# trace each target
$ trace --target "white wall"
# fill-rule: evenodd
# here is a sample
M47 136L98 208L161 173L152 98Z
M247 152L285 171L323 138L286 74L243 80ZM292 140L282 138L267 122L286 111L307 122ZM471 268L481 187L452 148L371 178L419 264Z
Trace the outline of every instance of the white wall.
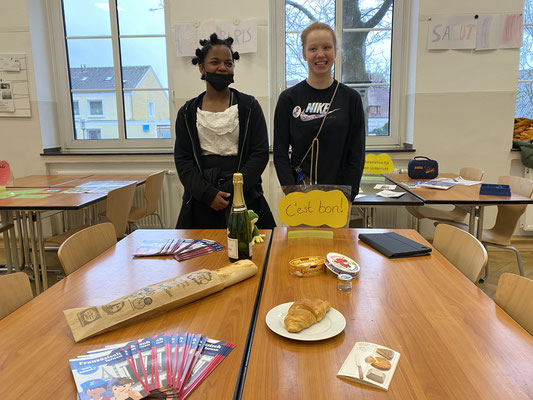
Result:
M414 155L426 155L438 160L442 171L458 171L461 166L479 166L485 170L485 180L494 183L499 175L506 174L523 175L518 152L510 153L518 70L519 49L478 52L467 50L430 51L426 50L428 17L440 14L470 15L474 14L523 12L523 0L448 0L413 0L414 19L409 29L414 37L409 52L413 70L404 100L413 113L404 137L412 139L417 153L391 153L397 166L403 169ZM45 172L49 162L49 169L58 172L63 167L70 170L80 162L79 156L40 157L43 146L41 136L46 137L45 145L56 142L48 128L41 127L39 112L42 108L50 118L49 102L55 102L52 95L37 104L38 88L35 81L36 62L44 58L42 41L30 37L29 28L30 20L27 3L16 0L3 0L0 16L0 52L25 52L28 56L32 113L32 119L0 119L0 159L9 159L17 176ZM193 22L211 18L230 19L258 18L259 25L258 53L243 54L236 67L235 88L258 97L266 115L268 110L269 77L268 72L268 14L269 0L241 0L225 2L173 0L169 2L171 25L182 22ZM199 72L188 59L171 56L174 64L169 77L176 84L175 111L188 99L203 91L206 84L199 79ZM152 170L154 156L105 156L105 163L100 156L83 156L83 163L104 165L110 170L114 167L139 169L145 162L146 170ZM264 174L266 194L274 210L277 204L273 199L280 190L271 163ZM172 155L157 156L158 166L168 169L174 169ZM432 236L432 224L422 224L423 233ZM488 225L495 213L488 212ZM179 196L176 192L176 210L179 206Z

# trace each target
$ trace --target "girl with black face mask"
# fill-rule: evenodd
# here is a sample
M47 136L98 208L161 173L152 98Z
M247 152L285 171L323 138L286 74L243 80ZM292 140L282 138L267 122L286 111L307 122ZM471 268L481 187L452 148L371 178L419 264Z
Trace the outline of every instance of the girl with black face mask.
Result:
M234 77L234 62L239 59L239 54L232 50L233 38L221 40L214 32L209 39L200 41L201 48L196 49L196 56L191 62L198 66L202 81L206 80L206 91L185 103L179 111L176 122L176 141L174 151L175 163L179 177L184 187L183 201L176 228L189 229L207 229L226 228L232 200L233 188L232 177L234 172L242 172L244 180L244 197L248 208L253 210L259 215L258 228L274 228L275 222L267 202L264 197L261 182L261 175L268 162L269 154L267 131L265 119L260 106L256 99L229 87Z

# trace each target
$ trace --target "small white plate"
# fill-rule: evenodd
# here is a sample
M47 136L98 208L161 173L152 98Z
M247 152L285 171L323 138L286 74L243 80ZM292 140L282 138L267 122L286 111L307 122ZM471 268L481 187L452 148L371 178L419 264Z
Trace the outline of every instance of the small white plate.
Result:
M327 339L335 336L344 330L346 325L346 321L344 317L340 312L333 308L329 310L321 321L299 332L295 333L288 332L285 326L284 321L288 311L293 302L288 302L277 306L271 309L266 316L266 324L272 331L284 337L297 340L306 341L315 341Z

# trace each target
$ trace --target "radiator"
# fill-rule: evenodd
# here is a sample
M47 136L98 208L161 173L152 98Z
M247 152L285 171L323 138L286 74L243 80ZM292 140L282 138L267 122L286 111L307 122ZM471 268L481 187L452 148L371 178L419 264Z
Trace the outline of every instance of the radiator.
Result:
M520 219L519 226L522 230L527 231L533 231L533 208L530 206L528 206L525 213L524 213ZM528 179L533 180L533 170L528 168L525 168L524 177Z

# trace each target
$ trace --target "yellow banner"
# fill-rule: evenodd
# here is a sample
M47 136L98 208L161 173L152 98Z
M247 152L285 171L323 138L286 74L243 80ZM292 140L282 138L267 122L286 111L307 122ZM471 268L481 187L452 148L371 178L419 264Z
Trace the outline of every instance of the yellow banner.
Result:
M338 228L346 226L351 205L344 194L339 190L324 191L318 190L313 190L307 193L297 192L291 193L281 199L278 204L280 217L281 221L290 226L304 225L313 226L317 226L326 225L334 228Z
M378 155L367 153L365 158L364 173L376 174L387 173L393 172L394 165L392 160L388 154L384 153Z

